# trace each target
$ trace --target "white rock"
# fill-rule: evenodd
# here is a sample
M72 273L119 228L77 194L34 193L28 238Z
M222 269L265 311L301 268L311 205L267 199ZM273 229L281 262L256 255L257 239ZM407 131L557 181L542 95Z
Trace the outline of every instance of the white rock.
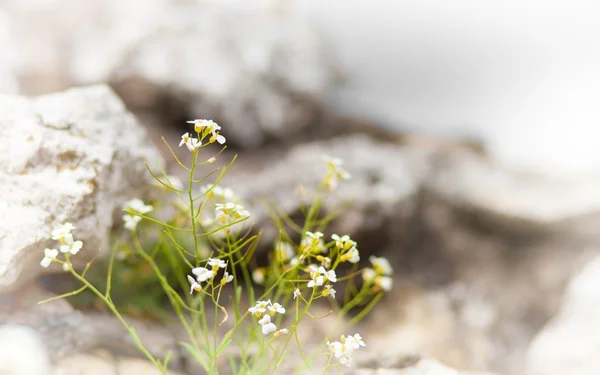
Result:
M265 136L290 137L309 125L318 113L331 83L330 65L326 58L326 51L318 34L299 14L288 11L276 1L266 0L247 2L233 0L183 1L170 0L90 1L55 0L44 12L19 12L19 4L13 4L11 24L18 31L19 55L27 64L23 69L24 90L44 90L33 77L44 77L48 83L62 88L77 84L109 81L118 85L132 78L140 79L159 89L162 96L181 98L189 105L188 112L191 117L213 118L226 126L225 136L244 145L259 145ZM131 92L132 100L160 105L157 98L149 98L158 91L141 88ZM59 82L53 81L47 77L59 77ZM25 29L22 24L32 26Z
M33 278L44 270L39 265L45 247L57 247L57 243L49 238L53 227L68 221L75 225L74 236L84 242L83 250L73 258L76 263L86 262L107 246L108 232L113 224L113 214L118 213L123 201L142 194L150 180L144 165L145 160L152 165L161 158L146 136L146 132L126 110L123 104L107 86L74 89L33 99L11 96L0 96L0 197L0 293L15 287L21 282ZM57 271L61 267L57 265L51 265L49 271Z
M5 375L46 375L50 373L50 364L48 354L37 332L24 326L14 325L4 325L0 327L0 374Z
M591 375L600 373L600 258L596 258L585 267L570 283L561 309L558 313L533 340L527 352L525 375Z

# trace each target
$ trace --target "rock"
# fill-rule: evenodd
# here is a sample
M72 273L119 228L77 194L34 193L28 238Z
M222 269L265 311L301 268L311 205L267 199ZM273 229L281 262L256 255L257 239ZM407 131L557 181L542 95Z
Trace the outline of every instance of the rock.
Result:
M444 365L436 360L428 359L420 359L416 363L398 367L389 367L372 369L360 368L352 371L352 375L487 375L493 375L490 373L479 373L459 371Z
M536 336L527 350L525 375L557 375L562 374L579 375L600 374L600 358L597 351L600 346L600 286L600 258L596 258L587 264L570 283L560 310Z
M169 126L185 112L191 117L212 118L228 126L228 140L233 144L251 147L264 143L267 138L292 139L318 118L326 100L325 96L332 83L330 61L320 36L302 15L289 9L282 3L270 0L250 3L234 1L189 1L163 0L150 3L139 0L123 2L117 0L81 2L70 0L53 1L41 12L27 12L16 2L11 9L11 26L18 32L21 58L27 62L21 79L24 93L47 92L47 87L38 87L38 82L46 82L47 86L60 89L77 84L111 82L129 106L163 117L172 105L179 109L168 117ZM32 29L22 25L36 25Z
M48 374L50 369L49 357L44 347L38 334L33 330L24 326L14 325L0 325L0 373L4 375L41 375Z
M71 356L60 361L55 365L52 375L113 375L126 374L149 375L160 375L160 372L149 362L143 359L120 357L116 357L102 349L89 354L80 354ZM170 370L166 375L177 375L178 373Z
M109 231L113 225L113 215L120 217L120 207L124 201L142 195L150 180L144 162L154 165L161 157L146 137L145 131L108 87L100 85L86 88L79 88L31 99L12 96L0 96L0 148L4 151L0 161L0 213L0 293L15 289L20 283L34 278L45 270L39 264L45 248L57 247L57 242L50 239L50 232L58 225L68 221L76 226L74 236L84 242L83 250L72 259L79 266L97 255L99 250L106 248ZM49 272L56 272L61 266L51 265Z

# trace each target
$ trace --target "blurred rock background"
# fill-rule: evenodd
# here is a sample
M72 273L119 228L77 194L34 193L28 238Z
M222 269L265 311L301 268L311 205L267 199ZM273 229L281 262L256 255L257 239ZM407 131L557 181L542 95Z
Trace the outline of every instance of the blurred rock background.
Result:
M36 279L43 270L37 265L50 229L67 214L78 219L86 241L102 246L111 227L118 224L119 204L144 192L149 180L133 167L145 159L161 163L166 151L161 136L173 145L187 129L186 119L211 118L221 124L230 147L225 156L240 155L224 182L248 200L257 221L263 223L267 240L275 235L258 200L273 197L291 217L299 212L295 190L299 182L308 186L320 180L319 158L324 152L343 158L354 178L328 208L353 199L352 208L332 225L334 231L351 233L363 254L382 254L394 260L395 289L360 327L370 350L359 360L355 374L463 374L590 375L599 373L598 256L600 197L598 106L600 49L594 39L599 31L600 5L587 1L522 1L390 2L286 0L275 1L195 0L1 0L0 5L0 140L4 152L0 157L0 323L34 326L49 352L57 374L121 372L136 353L116 322L106 316L75 310L64 301L42 307L35 303L51 295ZM152 338L157 353L176 346L177 334L142 321L139 330ZM192 374L182 357L173 359L178 371ZM10 339L0 329L0 347ZM87 260L97 254L89 249Z

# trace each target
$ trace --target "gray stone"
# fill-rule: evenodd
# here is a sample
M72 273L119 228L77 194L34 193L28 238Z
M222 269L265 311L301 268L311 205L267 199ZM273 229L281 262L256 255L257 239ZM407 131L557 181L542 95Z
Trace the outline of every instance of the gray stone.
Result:
M122 103L106 85L85 87L31 99L13 96L0 96L0 147L3 151L0 161L0 263L0 293L16 288L22 282L35 277L45 271L39 264L45 248L58 247L50 235L53 228L65 222L72 222L76 227L73 235L84 242L83 250L72 259L79 266L98 255L99 251L106 248L109 231L113 225L113 216L118 216L123 202L134 197L139 197L150 184L144 161L153 165L162 158L148 140L145 131L127 111ZM60 265L50 265L49 272L60 270Z
M561 374L584 375L600 373L600 358L598 354L600 343L600 258L596 258L587 264L570 283L559 311L536 336L527 350L525 375L557 375Z
M17 1L10 8L11 27L17 32L20 58L28 63L22 69L22 90L27 93L61 89L74 85L101 82L111 82L129 106L161 116L170 110L165 103L172 102L181 110L168 119L169 125L184 112L197 117L212 118L228 126L228 137L231 143L248 147L262 144L267 137L291 140L315 120L323 109L327 93L332 84L331 63L319 34L302 15L287 8L283 2L262 1L258 2L188 1L166 0L151 2L135 0L124 3L118 0L81 2L69 0L59 0L47 5L37 12L29 12Z

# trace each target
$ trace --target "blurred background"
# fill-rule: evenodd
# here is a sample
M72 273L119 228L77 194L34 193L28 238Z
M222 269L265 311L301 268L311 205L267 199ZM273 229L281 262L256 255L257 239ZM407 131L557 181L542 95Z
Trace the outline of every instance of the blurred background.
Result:
M361 254L383 254L393 259L397 280L394 292L364 325L372 330L373 367L405 367L400 358L431 357L457 369L502 374L550 375L557 374L600 374L600 299L597 264L600 199L600 22L600 2L589 0L419 1L305 0L0 0L0 95L0 114L9 118L8 97L32 97L95 84L107 83L146 129L158 149L166 155L161 136L173 145L189 127L184 121L199 118L215 119L223 128L230 154L240 154L239 165L225 181L245 198L276 197L291 216L298 211L292 192L298 182L311 183L321 176L314 166L320 153L342 156L355 180L340 189L340 200L351 199L356 203L333 227L350 234L361 243ZM12 293L38 274L24 266L18 271L20 283L5 288ZM16 318L19 309L9 307L3 320L32 325ZM22 126L13 119L2 126ZM56 116L69 116L56 107ZM0 248L6 259L11 250Z

